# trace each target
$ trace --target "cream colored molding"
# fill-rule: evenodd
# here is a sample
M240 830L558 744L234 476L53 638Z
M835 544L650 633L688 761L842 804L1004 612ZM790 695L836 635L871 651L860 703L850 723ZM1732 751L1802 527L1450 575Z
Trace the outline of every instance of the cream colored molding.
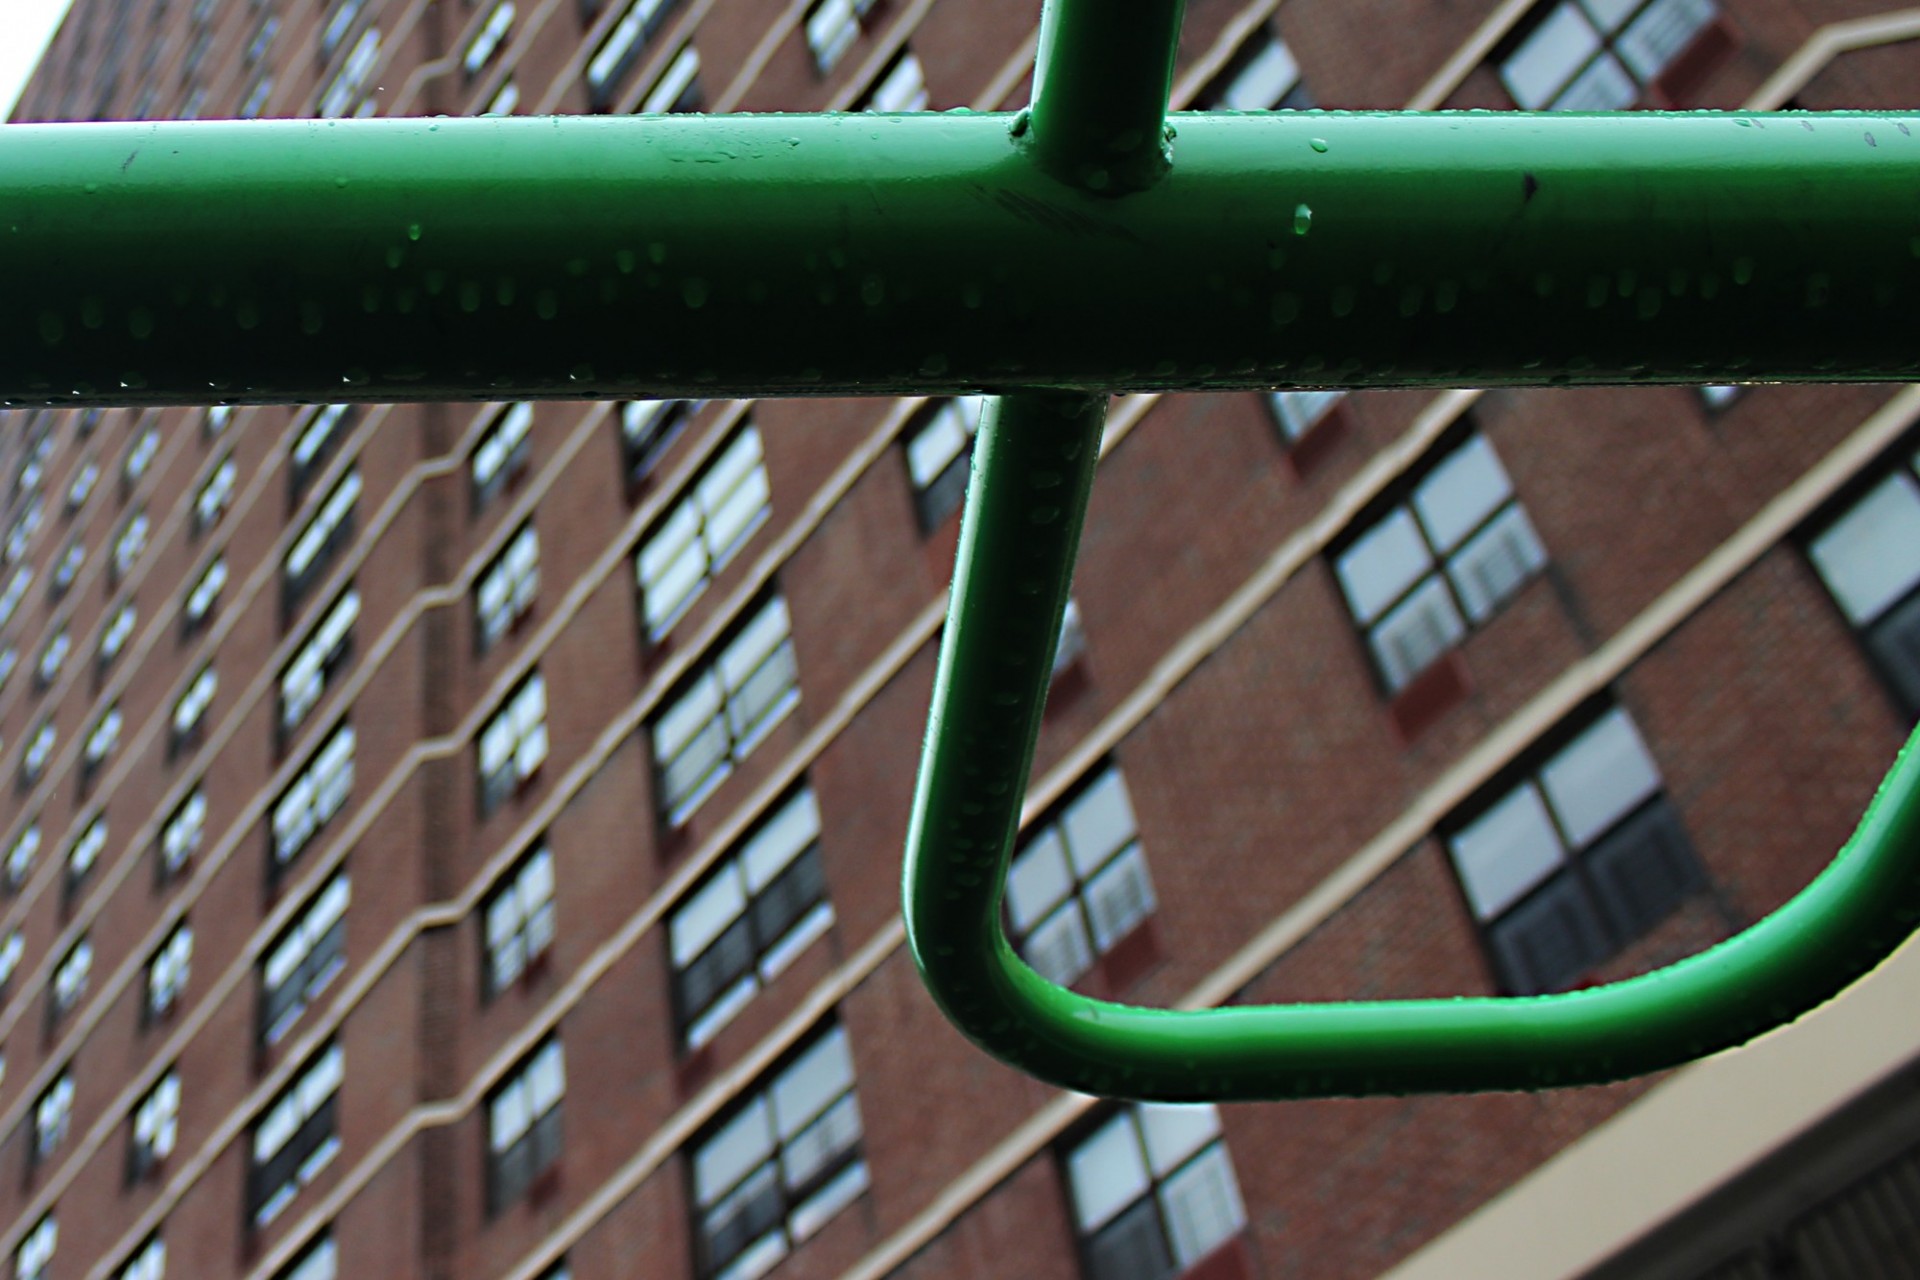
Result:
M1920 945L1909 939L1892 957L1833 1001L1758 1040L1690 1064L1391 1270L1384 1280L1450 1280L1462 1276L1523 1276L1535 1280L1574 1280L1805 1132L1920 1054L1920 1025L1912 1016L1920 1000Z
M1920 38L1920 8L1909 8L1823 26L1773 73L1749 100L1748 109L1773 111L1800 92L1819 72L1842 54Z
M1536 6L1539 0L1504 0L1496 9L1447 60L1442 66L1409 100L1406 110L1427 111L1440 109L1472 71L1489 56L1493 49L1528 11Z

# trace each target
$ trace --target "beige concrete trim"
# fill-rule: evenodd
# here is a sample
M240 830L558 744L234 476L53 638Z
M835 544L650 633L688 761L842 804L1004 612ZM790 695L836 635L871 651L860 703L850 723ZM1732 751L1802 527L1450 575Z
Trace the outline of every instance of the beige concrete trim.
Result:
M1920 945L1910 940L1895 955L1836 999L1799 1020L1748 1044L1689 1065L1390 1271L1385 1280L1445 1280L1472 1275L1574 1280L1797 1137L1920 1054L1920 1027L1911 1014L1920 1000Z
M1254 30L1267 21L1278 11L1284 0L1257 0L1227 22L1213 45L1190 66L1174 83L1169 102L1183 108L1215 77Z
M772 22L751 51L734 78L716 100L712 109L715 114L730 112L735 108L789 34L801 21L811 0L791 0L785 11Z
M1843 54L1920 37L1920 8L1906 8L1850 21L1837 22L1821 27L1765 81L1748 102L1749 109L1774 110L1798 93L1824 68Z
M1034 28L971 104L976 111L996 111L1001 109L1005 100L1033 66L1038 44L1038 30Z
M1437 110L1527 12L1534 7L1538 0L1504 0L1499 6L1410 99L1406 109L1420 111Z

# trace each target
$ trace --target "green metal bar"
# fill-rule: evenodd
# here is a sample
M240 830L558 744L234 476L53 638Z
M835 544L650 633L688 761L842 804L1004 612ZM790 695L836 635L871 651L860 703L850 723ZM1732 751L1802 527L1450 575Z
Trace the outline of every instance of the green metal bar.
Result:
M1920 374L1920 145L1911 120L1869 115L1554 117L1286 114L1247 117L1175 116L1177 165L1149 189L1119 200L1070 189L1031 163L1007 116L608 118L7 126L0 139L0 401L104 404L492 398L936 393L1038 386L1085 390L1899 378Z
M1667 1067L1744 1041L1815 1008L1882 960L1920 924L1920 732L1903 750L1853 838L1826 871L1777 913L1712 950L1640 978L1564 995L1167 1011L1124 1006L1076 995L1039 976L1014 954L1002 928L1001 901L1055 642L1097 451L1099 410L1096 401L1061 395L1020 398L1022 412L986 417L977 441L947 624L907 847L904 909L909 944L935 1000L969 1039L1006 1062L1067 1089L1142 1099L1228 1101L1308 1096L1518 1089L1602 1082Z
M1099 195L1119 196L1148 188L1165 176L1171 164L1165 126L1183 5L1180 0L1046 0L1040 24L1031 119L1033 160L1044 172L1067 185Z

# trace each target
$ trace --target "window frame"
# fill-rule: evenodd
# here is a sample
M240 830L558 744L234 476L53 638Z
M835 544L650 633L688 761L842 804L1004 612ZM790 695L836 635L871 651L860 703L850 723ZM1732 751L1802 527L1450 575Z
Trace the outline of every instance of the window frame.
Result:
M482 990L490 1001L544 970L557 934L557 868L550 842L543 836L500 878L485 897L479 917L482 960Z
M354 631L362 604L356 584L349 581L312 625L307 635L280 672L276 687L276 746L282 752L323 700L330 686L354 658ZM310 688L310 692L303 692L298 702L289 690Z
M497 411L480 434L469 457L471 511L477 515L517 482L527 471L531 457L531 432L535 410L531 401L509 403Z
M1436 835L1496 984L1505 993L1523 996L1563 990L1632 947L1711 884L1669 794L1658 758L1625 706L1603 696L1574 711L1437 826ZM1577 760L1576 752L1598 745L1610 726L1624 726L1628 736L1620 740L1644 772L1639 793L1582 836L1575 827L1593 825L1591 815L1570 811L1549 775ZM1542 909L1557 908L1557 923L1568 924L1570 912L1589 934L1585 961L1547 981L1533 981L1517 967L1523 962L1512 952ZM1558 841L1544 870L1524 871L1516 888L1510 870L1497 879L1487 871L1469 871L1467 862L1477 856L1466 844L1477 832L1498 837L1509 815ZM1669 876L1664 902L1652 907L1633 901L1623 887L1606 882L1632 857L1661 859L1656 869ZM1607 774L1616 779L1630 775L1616 759ZM1588 804L1589 789L1563 793Z
M1248 1219L1218 1109L1210 1104L1131 1103L1102 1110L1058 1148L1058 1163L1069 1220L1073 1228L1083 1276L1091 1280L1114 1280L1137 1275L1142 1241L1137 1234L1149 1219L1157 1229L1150 1240L1161 1250L1145 1273L1173 1277L1189 1273L1246 1232ZM1093 1155L1102 1143L1118 1140L1132 1160L1118 1161L1121 1152L1102 1151L1099 1172L1108 1179L1122 1163L1142 1182L1139 1190L1128 1198L1107 1195L1092 1226L1075 1164L1082 1155ZM1208 1186L1199 1178L1210 1170L1216 1173L1212 1188L1226 1199L1217 1221L1231 1224L1210 1239L1183 1241L1171 1187L1181 1184L1204 1192ZM1123 1274L1103 1269L1099 1244L1102 1235L1121 1241L1132 1264ZM1204 1116L1200 1128L1175 1116ZM1164 1154L1158 1147L1167 1142L1177 1144Z
M1910 517L1920 513L1920 436L1909 434L1877 465L1827 503L1796 537L1807 566L1839 623L1846 628L1895 709L1909 725L1920 720L1920 656L1909 656L1909 647L1920 654L1920 557L1894 559L1892 549L1906 546L1907 528L1895 527L1890 534L1875 530L1891 516L1895 525L1920 522ZM1838 575L1856 578L1858 564L1892 565L1897 573L1911 571L1903 586L1893 587L1889 581L1835 585ZM1908 503L1877 517L1871 508L1883 495L1902 492ZM1865 534L1870 545L1848 545Z
M265 1051L279 1044L346 967L346 917L351 904L351 878L343 867L316 889L261 953L257 968L258 1011L256 1019L256 1044ZM273 971L283 966L287 971L276 979Z
M541 1185L558 1163L564 1151L563 1119L566 1084L564 1052L558 1035L548 1034L537 1047L520 1060L501 1082L489 1091L485 1103L487 1216L497 1217L525 1196L539 1197ZM515 1134L501 1145L502 1114L515 1099L524 1119ZM557 1090L547 1073L557 1074Z
M787 605L777 590L770 592L702 656L703 660L691 669L648 723L657 811L668 828L682 825L799 704L801 697L798 662ZM673 768L717 725L725 738L725 749L712 756L706 769L685 789L670 789ZM755 712L751 723L740 723L734 705L762 673L784 667L786 683ZM702 703L712 703L704 718L669 751L663 751L662 730L683 714L691 724ZM779 637L757 654L743 660L736 656L747 649L763 619L779 615ZM730 683L728 668L750 662L750 669Z
M1630 0L1630 10L1615 20L1593 12L1589 0L1540 0L1500 42L1487 61L1506 96L1521 110L1570 111L1617 110L1647 105L1676 106L1664 81L1681 69L1699 42L1727 20L1725 12L1717 0ZM1536 38L1543 38L1564 13L1584 26L1584 35L1594 37L1590 49L1571 63L1570 68L1553 89L1536 95L1530 88L1524 100L1510 71ZM1680 18L1694 25L1655 69L1640 61L1646 55L1622 52L1631 31L1664 8L1704 10ZM1583 82L1608 65L1633 87L1633 97L1616 102L1603 99L1589 101L1574 95Z
M63 1066L46 1088L36 1096L30 1118L30 1140L28 1144L29 1170L43 1166L58 1150L70 1134L75 1091L71 1061Z
M364 484L356 465L347 471L318 506L288 550L282 562L281 583L281 620L283 630L288 627L309 595L323 581L340 550L349 543L355 535L357 503Z
M270 812L267 836L270 881L276 882L299 858L312 842L351 802L357 745L352 724L343 717L311 751L303 768L278 795ZM283 814L294 814L296 800L307 816L306 822L283 821ZM289 841L287 832L300 831L297 839Z
M945 524L963 505L970 469L972 449L985 409L985 396L944 397L919 409L901 433L903 456L921 534L929 535ZM939 462L923 461L917 450L929 441L942 446L924 455ZM937 437L944 436L949 443L957 431L961 441L956 449L947 449Z
M129 1116L129 1142L125 1182L131 1185L156 1176L177 1145L182 1086L178 1066L170 1066L136 1102Z
M633 555L633 569L646 641L651 644L662 642L771 518L771 485L765 462L764 441L755 423L745 420L721 448L717 448L672 504L643 536ZM742 518L736 514L741 498L755 504ZM698 563L697 573L688 580L684 567ZM681 580L677 592L667 591L677 573ZM731 527L718 521L725 514Z
M194 937L190 922L183 916L175 924L149 958L144 968L145 989L142 1007L143 1025L153 1025L169 1017L178 1010L190 977Z
M818 1232L869 1189L871 1180L865 1154L865 1131L857 1095L858 1073L847 1034L837 1019L829 1018L731 1103L685 1147L695 1273L702 1280L713 1280L771 1242L774 1248L748 1264L750 1273L761 1274ZM749 1217L749 1240L723 1256L715 1255L712 1225L719 1210L734 1201L763 1216L770 1198L776 1215L756 1228ZM765 1138L763 1150L744 1159L736 1154L720 1167L718 1188L704 1188L710 1157L725 1154L723 1143ZM844 1063L844 1083L829 1075L827 1090L802 1088L803 1067L839 1068ZM814 1162L795 1188L786 1185L797 1154ZM804 1109L790 1119L782 1112L781 1100L798 1101Z
M485 655L533 614L540 583L539 544L536 522L531 516L519 526L476 578L473 593L476 653Z
M1324 558L1379 690L1390 699L1396 698L1504 613L1552 564L1551 554L1534 525L1518 489L1490 439L1468 421L1432 446L1418 464L1351 522L1328 547ZM1446 514L1439 499L1449 473L1466 476L1463 486L1473 482L1472 466L1478 452L1483 476L1495 476L1505 491L1447 540L1431 528L1436 512ZM1411 533L1397 538L1425 560L1401 585L1364 603L1354 594L1362 572L1347 568L1376 547L1390 554L1397 528ZM1392 636L1416 634L1403 629L1406 623L1431 624L1436 601L1453 632L1415 667L1405 658L1391 666L1382 650ZM1461 583L1462 576L1495 562L1502 554L1526 562L1510 580L1491 586L1475 578L1483 597L1477 606ZM1425 625L1420 634L1430 641L1436 633Z
M330 1164L339 1151L338 1115L345 1070L343 1050L336 1040L315 1053L279 1093L267 1103L248 1127L248 1163L245 1194L249 1227L257 1231L271 1223ZM285 1107L294 1118L292 1129L263 1152L262 1135ZM325 1095L314 1096L321 1087Z
M825 873L822 848L823 826L816 794L805 779L774 805L669 910L664 930L677 1043L688 1053L704 1049L741 1010L834 926L835 917ZM693 922L692 914L710 894L719 897L719 911L731 911L716 927ZM708 992L698 1003L690 990L697 977ZM749 944L745 954L728 940L743 932ZM702 971L703 960L720 970L709 978ZM769 907L783 912L768 921Z
M474 739L479 813L482 820L492 816L510 798L523 792L537 777L551 748L547 720L548 706L544 678L537 666L510 689ZM489 769L489 756L498 757Z
M694 415L700 402L684 399L626 401L621 403L615 428L620 445L623 466L630 495L637 491L652 474L667 451L679 438Z

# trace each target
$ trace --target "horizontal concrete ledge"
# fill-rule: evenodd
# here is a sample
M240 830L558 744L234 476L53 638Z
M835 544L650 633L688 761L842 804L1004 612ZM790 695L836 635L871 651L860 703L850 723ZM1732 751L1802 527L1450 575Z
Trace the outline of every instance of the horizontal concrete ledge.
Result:
M1288 113L1174 116L1173 172L1147 193L1107 199L1053 183L1026 160L1018 116L973 114L288 121L7 126L0 138L0 402L82 404L912 394L1050 386L1146 391L1218 388L1906 378L1920 374L1920 117L1850 114L1564 115Z

